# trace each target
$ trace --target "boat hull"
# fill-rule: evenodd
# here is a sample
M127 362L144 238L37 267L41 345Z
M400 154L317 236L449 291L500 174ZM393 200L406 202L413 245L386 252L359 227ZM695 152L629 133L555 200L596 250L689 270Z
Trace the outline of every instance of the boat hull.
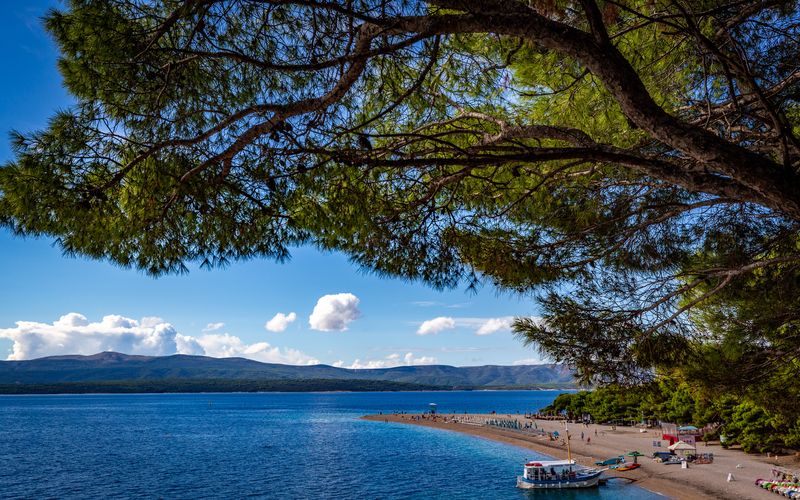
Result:
M574 479L546 481L534 481L526 479L521 476L517 476L517 487L524 489L558 489L581 488L588 488L598 486L601 474L601 472L592 475Z

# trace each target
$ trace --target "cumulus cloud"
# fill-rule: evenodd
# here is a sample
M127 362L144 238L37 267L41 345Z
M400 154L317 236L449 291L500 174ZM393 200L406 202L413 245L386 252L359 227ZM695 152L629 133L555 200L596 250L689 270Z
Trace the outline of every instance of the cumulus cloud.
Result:
M176 347L176 353L179 354L203 356L207 354L203 346L199 343L197 338L178 334L175 339Z
M83 315L76 313L68 313L51 324L28 321L18 321L15 328L0 329L0 338L13 340L12 350L8 360L20 360L62 354L80 354L89 355L104 351L118 351L132 354L153 355L158 356L176 353L176 344L175 339L178 333L173 326L167 323L154 321L155 318L145 318L142 322L116 315L107 315L99 322L91 322Z
M289 348L281 349L266 342L259 342L251 344L247 344L238 337L225 333L223 334L208 334L192 340L204 350L205 355L215 357L242 357L264 362L297 365L308 365L319 364L320 361L297 350Z
M137 320L117 315L107 315L98 322L91 322L84 316L78 313L68 313L51 324L29 321L18 321L14 328L0 329L0 338L10 339L13 343L8 360L22 360L49 356L71 354L89 355L105 351L114 351L129 354L157 356L177 354L205 355L217 357L244 357L260 361L290 364L318 364L319 361L297 350L287 348L282 350L265 342L247 344L238 337L227 334L206 334L196 338L180 334L173 325L153 316Z
M139 322L140 326L145 327L153 327L157 325L163 323L167 323L162 318L155 316L148 316L142 318ZM76 313L71 313L74 314Z
M509 331L513 321L513 317L502 317L498 318L490 318L484 321L477 329L475 333L478 335L487 335L495 333L502 330Z
M502 331L510 331L514 318L513 316L506 316L502 317L487 318L473 317L439 317L429 320L423 322L417 330L418 335L436 334L445 330L451 330L457 328L466 328L474 330L476 335L488 335Z
M203 328L202 332L210 332L217 331L225 327L225 323L221 322L217 322L215 323L211 323L207 324L205 328Z
M348 329L348 324L356 319L360 316L360 312L358 308L359 300L356 296L350 293L340 293L336 294L325 295L319 298L309 318L309 324L312 329L322 331L344 331Z
M423 335L436 334L442 331L456 328L456 323L454 319L450 317L438 317L433 319L425 321L421 324L417 331L417 335Z
M281 332L285 331L289 324L295 321L297 316L295 312L291 312L288 314L278 313L271 319L265 323L265 329L272 332Z
M357 359L349 366L344 366L344 362L338 361L333 366L342 367L353 369L365 369L388 368L400 366L429 365L437 363L437 359L429 356L414 357L413 352L409 352L404 355L396 353L391 354L382 359L360 361L362 360Z

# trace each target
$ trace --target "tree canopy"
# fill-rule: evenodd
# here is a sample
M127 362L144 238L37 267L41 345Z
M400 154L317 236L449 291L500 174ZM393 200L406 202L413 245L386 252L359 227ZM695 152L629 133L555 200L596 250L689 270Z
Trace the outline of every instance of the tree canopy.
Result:
M545 311L545 320L518 319L515 330L553 359L571 364L584 381L627 381L650 377L655 370L679 367L687 377L706 372L711 385L732 388L770 377L790 381L798 369L800 173L800 18L796 1L776 0L396 0L71 0L64 11L51 11L44 22L60 48L59 67L77 105L54 116L46 130L14 134L15 159L0 169L0 222L18 233L54 236L65 252L108 260L156 274L184 271L191 260L213 267L231 260L261 256L283 259L294 245L307 244L344 251L365 268L442 287L495 283L500 289L535 295Z
M552 403L539 411L550 414L563 414L569 418L580 420L588 416L596 422L611 422L634 423L642 420L649 421L673 422L680 425L691 424L709 427L702 437L704 441L715 440L722 436L726 437L723 446L740 445L745 452L781 452L787 447L797 448L800 443L800 428L796 420L788 420L781 414L770 412L748 400L743 400L727 394L709 398L694 394L692 388L685 383L677 383L663 378L656 383L645 384L638 392L614 385L606 386L590 392L584 391L560 394Z

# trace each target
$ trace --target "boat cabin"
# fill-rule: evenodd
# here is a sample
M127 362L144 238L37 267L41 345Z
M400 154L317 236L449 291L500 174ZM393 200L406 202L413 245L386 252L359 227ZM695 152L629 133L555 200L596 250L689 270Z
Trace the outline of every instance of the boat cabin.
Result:
M525 489L544 488L586 488L598 485L603 470L591 468L576 464L575 460L541 461L533 460L524 465L523 475L517 477L517 487Z
M561 460L559 461L534 461L525 463L523 477L530 481L562 481L576 478L576 473L573 469L575 466L575 460Z

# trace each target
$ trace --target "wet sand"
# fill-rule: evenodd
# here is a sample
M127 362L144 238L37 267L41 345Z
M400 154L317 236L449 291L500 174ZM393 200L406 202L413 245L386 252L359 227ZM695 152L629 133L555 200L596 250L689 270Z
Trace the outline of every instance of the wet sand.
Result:
M594 466L594 462L638 450L647 456L637 458L641 468L627 472L606 471L605 476L626 478L641 487L677 500L712 499L775 499L780 497L754 485L757 478L770 478L773 466L797 467L789 462L791 457L768 458L732 449L724 449L717 445L697 444L697 453L714 453L714 462L710 464L689 464L689 468L683 470L680 465L664 465L649 458L653 451L667 451L667 441L661 441L661 447L653 447L653 441L660 440L660 432L648 429L644 434L639 428L595 425L570 424L572 458L581 464ZM518 420L521 426L530 422L546 432L558 431L564 437L564 422L527 419L520 415L501 414L485 415L446 414L437 416L436 420L414 418L420 415L366 415L363 419L381 422L419 425L473 435L522 447L560 459L567 459L567 450L561 440L551 441L548 436L535 435L530 431L505 429L481 424L489 419ZM592 441L580 440L581 432ZM733 481L727 481L729 473L733 475ZM626 461L632 461L632 457L626 457Z

